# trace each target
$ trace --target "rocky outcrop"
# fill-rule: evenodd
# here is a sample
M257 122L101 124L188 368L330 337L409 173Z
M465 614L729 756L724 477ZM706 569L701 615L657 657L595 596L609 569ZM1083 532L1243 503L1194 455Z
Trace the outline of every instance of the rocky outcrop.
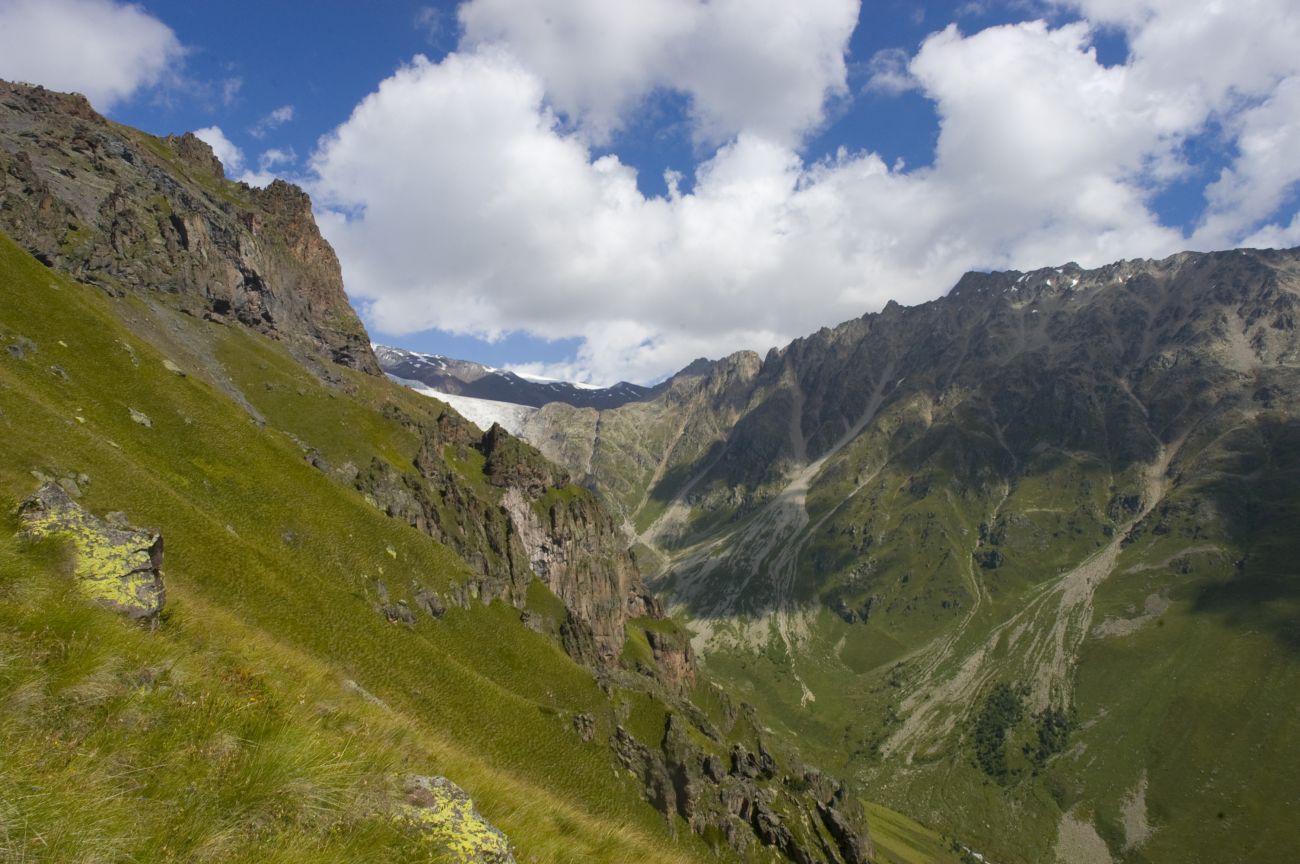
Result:
M490 484L501 488L516 490L532 499L551 489L567 486L571 480L568 475L534 448L511 434L499 424L494 423L483 435L478 445L485 458L484 472Z
M652 652L659 678L667 687L681 695L688 694L695 684L697 667L694 653L689 636L685 633L677 630L667 631L648 627L645 632L646 638Z
M83 98L0 81L0 227L43 262L113 292L164 292L181 296L183 309L220 321L236 321L285 342L303 357L321 356L367 373L380 374L363 326L348 303L337 258L316 227L307 195L298 187L277 180L263 190L228 181L210 147L191 134L160 139L112 123L95 113Z
M725 770L721 758L696 744L688 721L678 714L670 714L659 747L646 746L621 726L616 728L612 744L620 763L640 781L648 801L672 824L678 816L698 835L723 839L732 850L742 855L754 844L777 849L787 860L809 864L867 864L873 850L864 828L865 818L860 806L838 782L815 771L785 772L759 739L757 756L738 743L733 748L731 769Z
M626 637L624 626L630 610L645 593L637 568L611 518L587 491L571 485L530 500L522 488L511 486L502 497L501 506L509 516L533 572L561 599L572 615L590 628L598 661L605 665L617 658Z
M435 460L426 453L415 460L416 473L400 472L388 462L377 459L354 479L354 485L388 515L402 520L455 550L475 573L474 595L487 602L497 598L521 607L532 576L525 553L513 524L499 505L479 495L465 479L442 460Z
M446 777L416 775L407 779L403 801L397 807L395 818L399 823L417 832L423 842L437 850L440 860L461 864L515 864L509 840L505 834L481 816L469 795Z
M123 525L113 525L96 517L73 500L63 486L51 481L44 484L19 506L23 534L32 539L60 537L71 543L75 555L74 572L81 590L92 601L136 620L149 623L155 622L164 607L165 595L162 572L163 540L161 535Z
M570 483L568 475L527 444L496 425L483 433L450 411L439 413L433 421L417 421L391 405L386 412L420 436L421 445L407 473L378 458L351 482L379 508L453 548L476 573L472 593L485 601L499 598L523 609L530 580L538 577L565 605L567 617L554 623L567 653L587 666L608 667L616 663L626 638L625 625L628 618L663 614L645 588L635 562L612 518L591 492ZM674 688L688 687L694 679L694 655L680 642L662 642L656 656ZM446 454L453 453L462 464L473 450L483 455L483 475L477 482L452 465ZM546 629L536 615L532 626ZM331 471L322 461L317 467Z

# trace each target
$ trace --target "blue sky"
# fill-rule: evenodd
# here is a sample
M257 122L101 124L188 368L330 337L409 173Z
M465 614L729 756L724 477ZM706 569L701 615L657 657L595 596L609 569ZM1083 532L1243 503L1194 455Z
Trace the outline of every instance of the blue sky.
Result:
M84 92L114 119L160 134L200 129L226 162L228 175L258 184L280 175L311 191L323 230L340 253L348 289L377 341L593 381L654 380L699 356L766 347L897 300L917 303L942 294L965 269L1020 268L1170 254L1183 248L1297 244L1300 168L1300 18L1287 0L1245 0L1230 7L1170 0L1028 0L945 3L749 0L650 0L628 5L594 0L474 0L464 3L119 2L112 0L0 0L0 75Z

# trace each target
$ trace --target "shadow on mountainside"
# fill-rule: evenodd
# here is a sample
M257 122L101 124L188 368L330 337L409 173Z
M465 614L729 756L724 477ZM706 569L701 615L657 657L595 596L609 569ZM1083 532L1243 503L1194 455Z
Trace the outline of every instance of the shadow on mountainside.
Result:
M1231 578L1201 587L1191 606L1196 613L1214 616L1235 629L1267 631L1292 652L1300 653L1300 421L1266 417L1238 434L1224 446L1236 447L1232 457L1234 471L1224 473L1204 487L1222 515L1229 538L1242 553Z

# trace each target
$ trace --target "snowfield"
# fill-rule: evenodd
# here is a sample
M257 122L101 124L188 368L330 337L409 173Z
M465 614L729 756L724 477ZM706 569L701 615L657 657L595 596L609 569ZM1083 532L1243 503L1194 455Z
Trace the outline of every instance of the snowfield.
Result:
M532 407L497 401L446 393L431 388L421 382L389 375L390 379L422 394L445 402L466 418L482 429L487 430L494 422L499 424L513 435L521 435L525 421L538 410Z

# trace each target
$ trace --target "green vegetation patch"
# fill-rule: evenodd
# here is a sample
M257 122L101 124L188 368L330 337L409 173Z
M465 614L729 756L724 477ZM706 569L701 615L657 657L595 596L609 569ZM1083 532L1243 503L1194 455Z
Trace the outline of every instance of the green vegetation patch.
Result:
M1008 766L1006 748L1008 733L1020 722L1025 712L1023 689L1014 688L1000 681L985 698L982 708L974 720L973 733L976 761L985 774L1004 785L1014 778Z

